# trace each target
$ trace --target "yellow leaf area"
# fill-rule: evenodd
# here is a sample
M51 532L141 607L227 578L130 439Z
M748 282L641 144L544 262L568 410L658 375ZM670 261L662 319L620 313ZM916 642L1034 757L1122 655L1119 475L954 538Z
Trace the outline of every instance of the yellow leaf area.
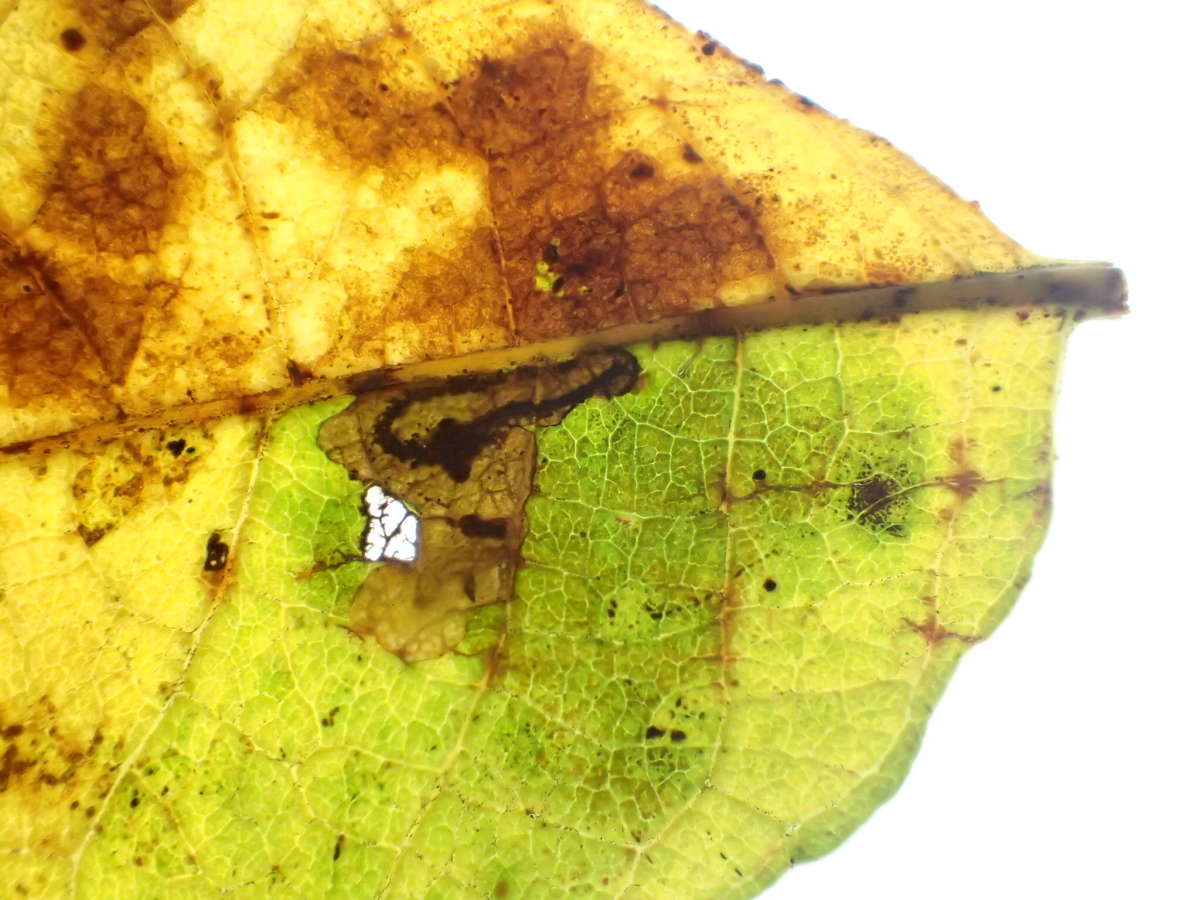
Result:
M0 440L7 444L200 402L224 402L234 412L239 398L374 369L506 348L704 309L835 289L927 282L1027 266L1041 261L1000 234L980 213L892 148L773 84L703 35L691 34L646 5L628 0L482 2L375 0L85 0L21 0L0 8Z
M827 853L892 793L908 768L930 710L963 650L995 628L1024 582L1047 521L1052 401L1072 309L1045 306L914 313L886 321L795 326L752 334L632 346L641 376L627 393L583 400L556 423L535 422L536 460L512 598L470 615L460 645L442 655L407 663L347 626L357 590L386 563L362 562L365 487L317 443L321 425L348 407L349 398L182 428L146 428L114 440L10 457L0 465L0 884L6 897L257 897L752 896L794 862Z

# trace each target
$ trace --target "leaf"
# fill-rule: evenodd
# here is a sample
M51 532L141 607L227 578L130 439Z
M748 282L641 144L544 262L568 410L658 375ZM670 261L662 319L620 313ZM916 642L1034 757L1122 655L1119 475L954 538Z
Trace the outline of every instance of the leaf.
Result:
M1063 341L1076 318L1122 306L1120 274L1100 267L1056 267L1020 248L900 153L764 79L707 37L690 35L639 3L172 3L63 5L29 0L0 10L5 126L0 151L0 837L5 892L28 896L275 895L752 895L793 862L827 853L895 789L908 767L930 709L962 652L995 628L1026 578L1049 511L1050 415ZM366 537L401 533L400 502L419 517L415 562L366 560Z

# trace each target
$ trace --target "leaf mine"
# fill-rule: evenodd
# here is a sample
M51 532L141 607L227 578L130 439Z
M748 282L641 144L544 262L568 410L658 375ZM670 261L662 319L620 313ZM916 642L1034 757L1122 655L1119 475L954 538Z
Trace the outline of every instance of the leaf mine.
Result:
M497 604L509 604L525 534L524 510L533 482L537 442L529 428L555 424L574 407L592 397L613 397L631 390L639 373L636 362L624 352L610 351L547 367L519 369L507 375L461 377L435 385L368 393L320 427L321 448L366 485L367 497L382 484L392 497L421 511L421 550L408 559L385 561L366 577L349 611L350 627L358 635L372 636L384 647L411 662L436 656L455 647L464 637L470 612ZM364 550L376 520L369 517L364 534Z

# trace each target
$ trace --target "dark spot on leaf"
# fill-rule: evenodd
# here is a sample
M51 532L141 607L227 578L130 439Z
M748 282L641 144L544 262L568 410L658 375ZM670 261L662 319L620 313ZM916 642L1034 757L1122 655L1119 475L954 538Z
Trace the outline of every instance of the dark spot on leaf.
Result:
M758 469L753 472L752 477L753 481L760 482L765 481L767 477L767 473L763 469Z
M0 454L14 456L24 454L33 448L33 441L17 441L0 448Z
M507 520L503 518L484 518L474 514L470 514L459 519L458 524L461 531L467 536L503 540L507 533Z
M183 453L186 447L186 441L181 438L168 441L165 446L172 455L177 458Z
M707 56L710 56L714 54L717 47L716 41L707 41L701 48L702 53Z
M765 590L769 592L773 592L777 587L777 582L773 579L769 578L764 581L763 586Z
M900 487L891 479L877 474L851 484L851 494L848 506L849 518L874 529L884 530L892 534L898 534L903 531L899 525L891 520L893 508L897 501L897 493Z
M344 834L339 834L336 839L335 842L332 855L332 859L336 861L340 858L344 844L346 839Z
M86 43L86 39L80 30L72 27L63 30L60 35L60 39L64 48L70 52L75 52L81 49Z
M684 146L682 153L682 156L684 160L690 163L695 164L702 162L702 158L700 155L690 143Z
M679 743L685 740L687 736L685 732L679 729L675 729L670 732L670 738L673 743Z
M84 542L86 546L91 547L97 543L111 530L111 526L107 524L96 527L91 527L81 524L77 526L76 531Z
M287 373L292 384L298 386L303 384L312 379L313 373L308 369L293 360L289 359L287 363Z
M992 385L991 390L994 393L999 393L1002 389L1001 385Z
M655 740L663 737L666 733L664 730L652 725L646 729L645 736L647 740Z
M543 261L549 264L553 264L559 260L558 246L554 242L546 243L542 256Z
M636 164L630 171L631 178L642 180L652 178L655 173L654 167L648 163L643 161Z
M229 546L222 540L219 532L213 532L209 537L206 544L206 555L203 569L207 572L217 572L224 569L228 560Z

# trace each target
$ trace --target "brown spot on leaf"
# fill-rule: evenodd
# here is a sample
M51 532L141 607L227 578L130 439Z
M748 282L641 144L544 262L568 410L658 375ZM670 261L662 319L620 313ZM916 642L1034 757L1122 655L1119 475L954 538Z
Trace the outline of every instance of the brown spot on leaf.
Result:
M94 528L82 525L77 526L76 531L84 542L86 546L91 547L104 537L113 526L103 526Z
M190 479L198 454L190 452L187 440L179 438L167 441L160 431L128 432L123 439L102 444L93 451L79 450L79 463L72 484L72 493L77 509L79 534L90 546L123 521L147 499L172 499ZM209 439L205 430L199 429L192 434L194 443L206 444Z
M948 639L956 639L968 644L979 642L980 637L975 635L965 635L946 629L941 623L936 611L931 609L920 623L909 619L904 619L905 626L921 635L930 646L935 646ZM926 598L926 604L932 606L930 598Z
M102 362L72 312L57 295L58 284L49 272L45 256L20 252L10 239L0 234L0 380L7 386L10 403L16 407L26 406L48 395L68 394L79 411L103 409L109 405Z
M287 365L287 371L290 382L295 386L303 385L314 377L312 371L293 360L288 360Z
M874 262L867 265L867 276L872 285L882 285L903 284L913 280L910 274L899 268L884 263Z
M898 533L902 530L900 525L892 520L893 508L897 501L900 489L898 484L890 478L875 473L869 477L852 483L848 507L850 518L874 529L884 530L894 534Z
M1037 522L1044 522L1049 516L1052 504L1052 489L1049 482L1042 482L1023 495L1032 499L1035 503L1034 517Z
M985 480L981 475L967 464L967 445L965 439L957 438L951 443L950 452L952 458L958 466L958 470L942 479L941 483L955 492L962 502L973 497Z
M481 537L502 540L507 534L507 520L503 518L485 518L472 513L459 519L458 524L464 535L471 537Z
M70 125L49 181L45 200L28 234L42 250L40 288L62 317L79 331L91 354L97 355L110 382L122 381L137 351L146 312L166 306L177 288L154 280L135 259L155 252L174 203L173 181L178 173L165 148L166 140L137 99L100 85L88 85L79 92L67 113Z
M91 33L95 34L102 45L111 47L137 34L160 18L168 23L175 21L195 0L114 0L73 0L73 4L81 17L90 27Z
M984 482L982 476L973 470L967 469L955 473L945 478L942 483L951 489L963 500L970 499Z
M331 158L343 153L364 163L411 159L417 153L422 158L462 146L460 132L415 63L409 59L406 42L389 32L380 37L343 48L317 47L306 50L290 72L272 93L273 112L284 119L309 122L335 144L329 148ZM395 86L382 91L379 86L384 82Z
M65 28L60 35L60 40L64 49L73 53L78 51L84 47L86 43L86 39L82 32L76 28Z
M112 756L122 748L114 745L106 753L103 736L98 729L80 730L67 726L57 705L48 696L42 695L20 711L0 708L0 791L10 808L18 808L22 805L78 810L85 799L98 798L111 787L114 772L119 768ZM47 838L41 849L53 852L65 852L60 838Z
M203 566L204 572L216 572L223 571L228 561L229 551L229 546L222 538L219 532L213 532L207 540L205 560Z
M34 765L32 760L20 756L15 744L9 744L0 758L0 793L7 791L10 782L21 776Z
M176 172L163 146L165 141L135 98L98 85L88 85L79 92L70 111L71 132L67 136L44 202L35 224L100 252L128 256L153 250L170 211L170 184Z

